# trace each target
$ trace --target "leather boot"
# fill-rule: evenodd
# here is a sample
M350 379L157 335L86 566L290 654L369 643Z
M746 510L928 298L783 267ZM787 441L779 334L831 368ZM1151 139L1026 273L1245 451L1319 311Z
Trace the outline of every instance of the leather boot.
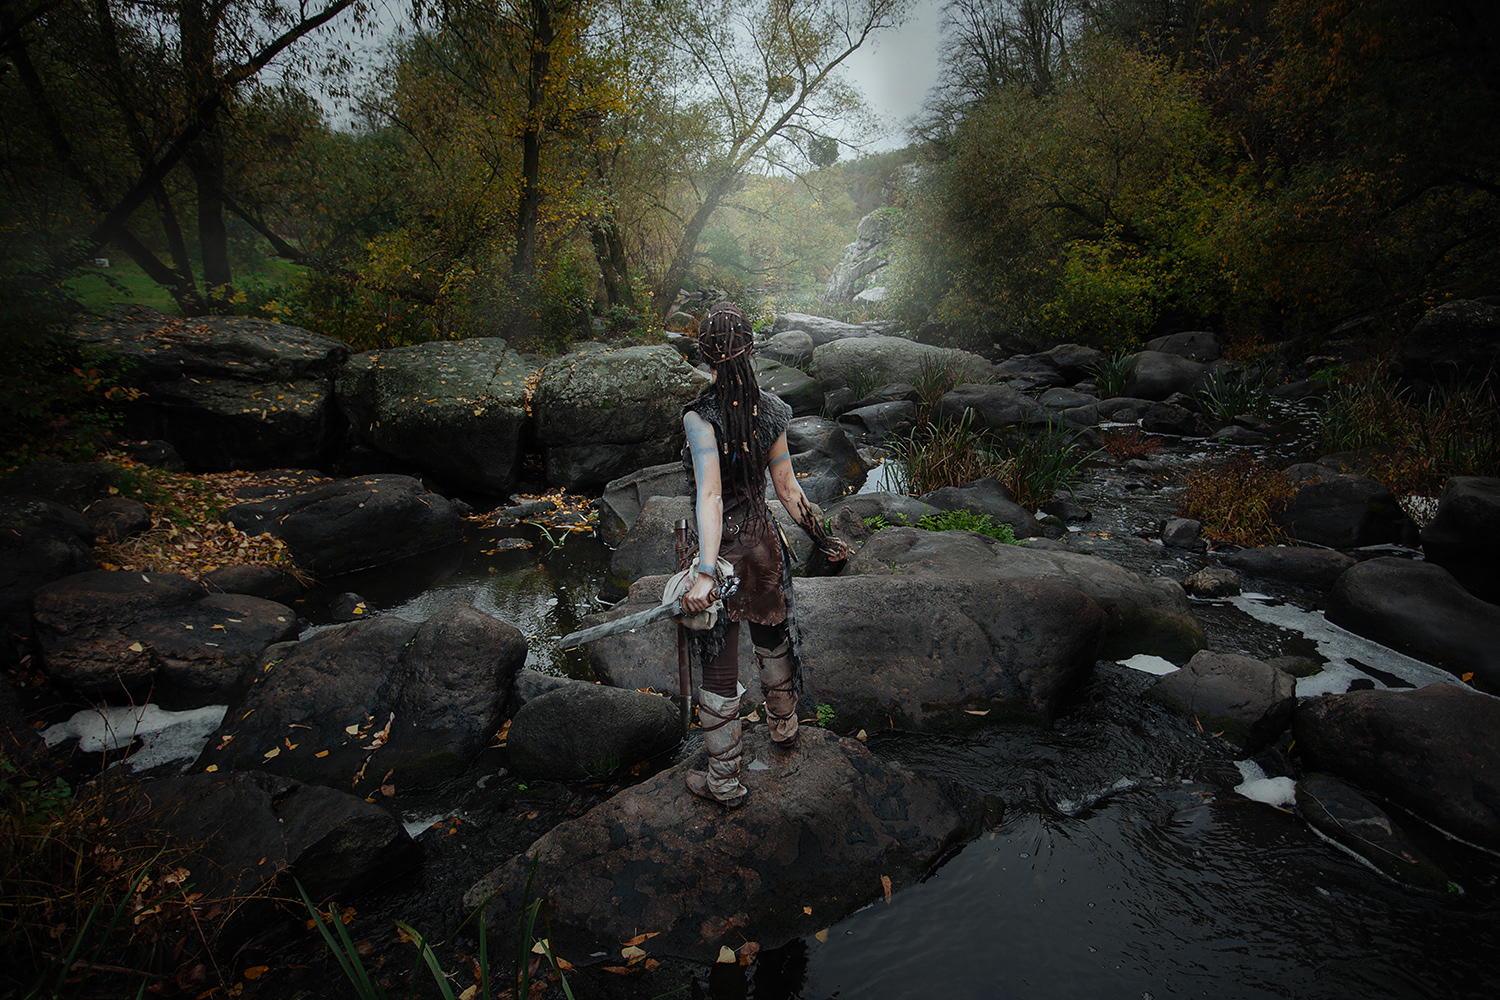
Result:
M739 715L743 686L737 685L736 695L729 699L702 688L698 691L700 724L708 752L708 771L690 771L685 779L688 790L697 796L721 803L730 809L739 806L748 792L739 781L742 743L741 738L742 725Z
M790 638L773 650L754 645L754 650L759 666L759 677L766 704L767 722L772 739L776 744L788 745L795 739L798 728L796 691L792 675L790 652Z

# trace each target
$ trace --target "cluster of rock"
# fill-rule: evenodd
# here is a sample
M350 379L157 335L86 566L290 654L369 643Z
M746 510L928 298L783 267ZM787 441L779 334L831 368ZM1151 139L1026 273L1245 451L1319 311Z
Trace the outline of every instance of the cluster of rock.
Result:
M498 337L432 343L352 354L343 342L294 327L233 316L178 320L148 309L134 308L70 334L82 345L125 359L121 379L140 394L125 406L126 434L171 442L188 468L198 471L328 466L337 461L383 471L419 471L451 487L501 496L514 486L526 441L538 441L551 482L572 488L595 488L645 461L663 461L679 447L678 407L701 388L706 378L667 345L613 348L592 344L555 361L520 354Z

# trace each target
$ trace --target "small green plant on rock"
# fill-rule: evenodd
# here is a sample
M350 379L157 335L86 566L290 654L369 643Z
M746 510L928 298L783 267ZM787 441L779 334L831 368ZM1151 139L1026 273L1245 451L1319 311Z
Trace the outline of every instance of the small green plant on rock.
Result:
M968 509L957 509L928 514L921 518L917 526L923 530L934 531L969 531L995 538L1006 544L1019 544L1015 536L1012 526L1005 523L993 524L991 514L977 514Z
M1099 398L1105 399L1123 396L1125 391L1126 374L1125 369L1128 355L1118 352L1101 358L1090 366Z
M1020 505L1030 510L1035 510L1055 498L1061 492L1072 493L1073 485L1081 469L1098 451L1085 451L1078 443L1078 434L1056 424L1049 424L1045 430L1026 436L1017 444L1015 455L1006 474L1000 477Z
M1265 416L1270 412L1271 395L1263 373L1258 369L1244 369L1235 371L1218 371L1194 395L1205 415L1215 420L1228 421L1242 414Z

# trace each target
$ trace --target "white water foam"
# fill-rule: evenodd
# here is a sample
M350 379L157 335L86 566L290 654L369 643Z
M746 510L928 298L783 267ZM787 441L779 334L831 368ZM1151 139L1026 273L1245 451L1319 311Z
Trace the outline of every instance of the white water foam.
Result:
M1234 788L1235 792L1249 799L1278 807L1290 807L1295 801L1295 782L1289 777L1269 778L1260 766L1251 760L1235 761L1244 780Z
M1454 675L1329 623L1321 612L1305 610L1263 594L1243 593L1228 601L1251 617L1301 634L1315 642L1319 654L1327 660L1319 674L1298 679L1296 693L1299 698L1347 692L1353 681L1366 677L1382 690L1391 687L1384 680L1361 669L1361 663L1416 687L1437 683L1457 684L1461 683Z
M1159 676L1175 672L1180 668L1164 658L1148 654L1138 654L1125 660L1117 661L1123 666L1146 673Z
M196 758L212 733L220 724L227 709L226 705L216 705L180 712L167 711L152 703L138 706L98 706L78 711L70 719L46 728L41 734L48 747L56 746L76 737L83 752L92 753L121 750L139 738L143 747L124 762L127 769L141 771L169 762Z

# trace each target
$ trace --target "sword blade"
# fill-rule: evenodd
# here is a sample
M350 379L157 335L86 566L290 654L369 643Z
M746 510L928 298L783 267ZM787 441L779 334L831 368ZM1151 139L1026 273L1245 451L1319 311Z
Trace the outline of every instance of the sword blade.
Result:
M626 632L681 613L680 600L665 603L653 608L571 633L563 637L559 647L565 650L602 638Z

